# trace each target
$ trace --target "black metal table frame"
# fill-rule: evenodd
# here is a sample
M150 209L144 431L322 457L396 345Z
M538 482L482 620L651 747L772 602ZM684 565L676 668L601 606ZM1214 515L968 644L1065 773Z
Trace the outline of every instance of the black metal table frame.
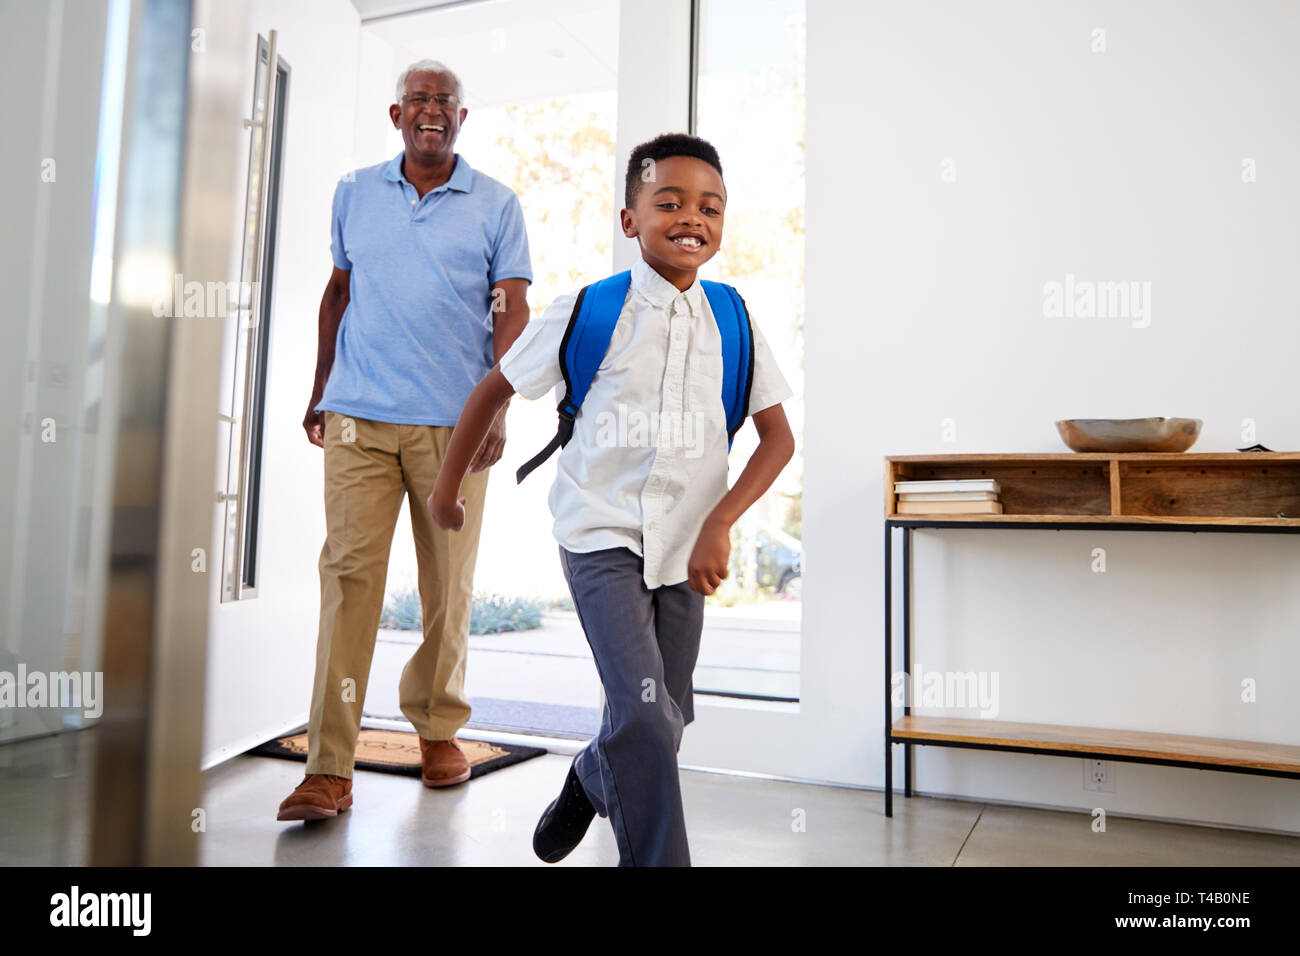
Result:
M903 530L902 567L902 632L903 672L910 680L911 642L911 532L919 528L1063 530L1108 531L1159 531L1300 534L1300 526L1152 523L1041 521L988 521L890 517L884 521L884 695L885 725L884 729L885 817L893 817L893 766L891 744L904 745L904 797L911 798L913 790L912 750L913 744L969 749L1030 753L1037 755L1097 758L1116 761L1300 779L1300 772L1229 766L1192 761L1121 755L1072 749L1053 750L1000 744L942 740L922 741L911 738L896 738L893 733L892 671L893 617L893 532L895 528ZM911 715L910 694L904 694L903 716Z

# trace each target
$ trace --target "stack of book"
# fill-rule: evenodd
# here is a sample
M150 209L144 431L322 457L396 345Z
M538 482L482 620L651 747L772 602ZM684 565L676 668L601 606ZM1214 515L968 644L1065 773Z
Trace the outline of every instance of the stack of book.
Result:
M1000 487L997 479L948 479L934 480L897 481L893 485L898 501L896 510L898 514L1002 514L1002 506L998 498Z

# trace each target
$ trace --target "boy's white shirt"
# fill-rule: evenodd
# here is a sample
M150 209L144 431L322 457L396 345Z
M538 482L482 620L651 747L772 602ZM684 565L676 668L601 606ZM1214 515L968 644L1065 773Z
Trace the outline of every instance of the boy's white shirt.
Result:
M576 554L623 546L644 557L644 582L649 589L686 581L688 560L704 520L728 490L726 420L721 394L723 367L720 333L698 279L682 293L640 258L631 269L631 285L607 351L574 423L573 437L558 455L557 472L549 497L555 540ZM557 405L564 392L559 350L577 295L560 295L538 320L532 320L500 361L501 372L518 394L536 400L555 387ZM750 415L791 398L792 393L756 323L752 321L755 361L748 409Z

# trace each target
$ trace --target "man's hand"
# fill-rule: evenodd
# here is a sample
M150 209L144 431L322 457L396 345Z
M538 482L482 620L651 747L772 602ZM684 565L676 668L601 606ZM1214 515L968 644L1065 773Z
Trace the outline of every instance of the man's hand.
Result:
M430 515L441 530L459 531L464 526L466 497L461 497L450 504L439 501L437 487L427 498L427 505Z
M508 402L500 411L494 420L490 429L476 453L470 464L470 473L476 473L490 467L501 459L503 453L506 439L505 419L508 406Z
M324 444L323 432L324 426L323 413L314 411L315 406L319 401L319 397L313 396L303 421L303 426L311 443L323 448Z
M729 534L730 528L726 523L710 517L703 526L688 562L688 580L692 589L706 596L713 594L728 575L728 566L731 547Z

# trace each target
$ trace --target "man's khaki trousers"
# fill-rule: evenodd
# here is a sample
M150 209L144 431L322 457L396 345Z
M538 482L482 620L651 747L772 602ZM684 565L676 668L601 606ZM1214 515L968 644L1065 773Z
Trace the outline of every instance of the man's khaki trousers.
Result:
M320 557L321 601L316 667L309 726L309 755L306 772L351 777L371 662L383 606L390 549L403 495L408 495L416 555L424 638L406 665L399 682L400 709L422 737L431 740L450 740L469 718L472 709L463 693L474 572L489 471L466 475L460 494L467 498L465 527L459 532L441 531L429 516L426 501L433 488L453 428L391 424L324 411L324 495L327 535Z

